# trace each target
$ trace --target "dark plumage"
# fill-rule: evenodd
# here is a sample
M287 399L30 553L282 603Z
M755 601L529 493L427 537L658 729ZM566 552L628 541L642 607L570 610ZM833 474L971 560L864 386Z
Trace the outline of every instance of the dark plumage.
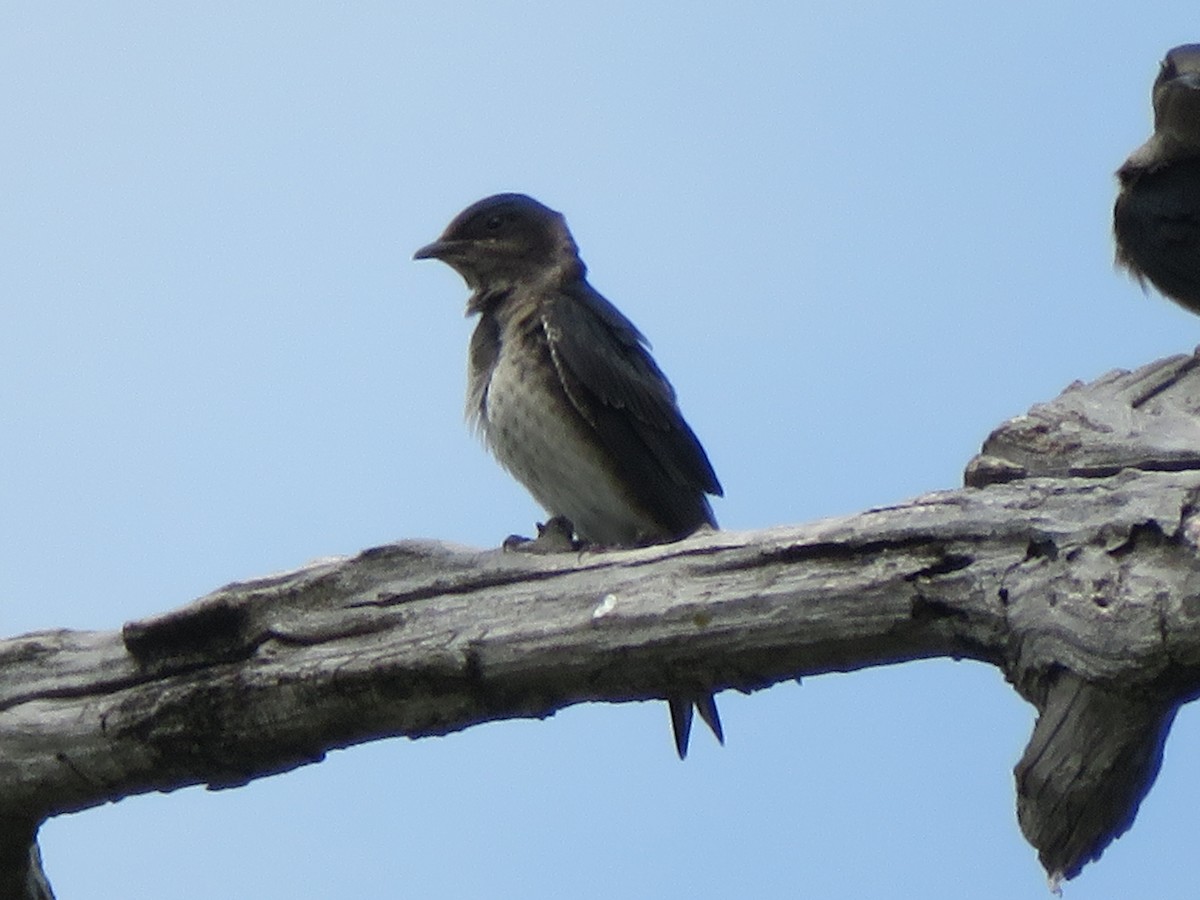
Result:
M1116 262L1144 284L1147 280L1168 297L1193 312L1200 313L1200 44L1178 46L1167 53L1153 87L1154 133L1116 172L1121 185L1114 209L1114 231L1116 242Z
M472 291L466 311L481 316L470 341L467 413L496 457L552 516L567 517L582 540L602 545L623 546L674 541L715 522L706 494L721 495L722 489L702 447L680 412L671 386L650 355L641 332L586 281L586 270L563 216L525 195L508 193L485 198L457 215L438 240L416 251L415 259L438 258L458 271ZM669 699L679 755L685 756L693 704L720 740L722 733L711 693L696 691Z

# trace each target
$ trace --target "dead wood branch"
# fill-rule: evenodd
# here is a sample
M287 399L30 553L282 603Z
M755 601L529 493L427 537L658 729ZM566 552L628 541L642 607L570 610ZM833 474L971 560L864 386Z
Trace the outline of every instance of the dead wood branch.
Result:
M1173 714L1200 687L1200 567L1196 511L1200 480L1200 372L1195 357L1179 357L1082 385L996 430L968 471L968 486L835 520L749 533L706 533L676 544L635 550L537 556L410 541L220 589L182 609L111 632L43 632L0 642L0 883L27 885L17 897L48 897L32 838L43 819L133 794L197 784L226 787L319 760L328 749L394 735L424 737L508 717L544 717L571 703L664 697L682 685L752 691L795 677L938 656L979 659L997 665L1042 715L1016 775L1021 826L1053 878L1071 877L1130 824L1155 775Z

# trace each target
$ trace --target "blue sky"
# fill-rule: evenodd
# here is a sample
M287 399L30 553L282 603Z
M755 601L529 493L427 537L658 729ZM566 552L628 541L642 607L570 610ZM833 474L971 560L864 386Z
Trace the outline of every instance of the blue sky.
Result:
M409 261L463 206L497 190L524 190L567 215L596 285L648 335L727 491L715 510L724 528L749 529L843 514L960 484L962 468L992 427L1079 380L1193 348L1200 322L1112 270L1112 171L1150 131L1149 86L1165 49L1198 39L1195 3L1109 4L764 3L751 5L486 3L112 3L7 2L0 7L0 510L0 630L5 635L56 627L102 629L183 604L223 584L406 537L432 537L486 548L541 514L462 425L467 291L447 267ZM749 696L721 695L727 747L698 732L686 764L675 760L663 703L577 706L543 722L500 722L441 739L388 741L332 753L325 763L235 790L140 797L51 821L41 832L47 868L63 900L360 897L1045 897L1041 869L1016 828L1011 770L1028 736L1033 714L991 667L937 660L788 684ZM1200 717L1183 709L1167 747L1164 769L1133 830L1065 889L1069 898L1194 897L1191 836L1200 824Z

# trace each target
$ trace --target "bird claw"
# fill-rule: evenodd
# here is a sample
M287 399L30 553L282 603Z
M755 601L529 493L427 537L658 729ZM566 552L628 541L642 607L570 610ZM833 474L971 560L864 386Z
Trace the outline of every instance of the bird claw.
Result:
M532 539L519 535L509 535L501 545L505 551L539 554L549 554L581 550L586 545L574 537L574 526L567 517L559 515L551 518L545 523L537 523L538 538Z

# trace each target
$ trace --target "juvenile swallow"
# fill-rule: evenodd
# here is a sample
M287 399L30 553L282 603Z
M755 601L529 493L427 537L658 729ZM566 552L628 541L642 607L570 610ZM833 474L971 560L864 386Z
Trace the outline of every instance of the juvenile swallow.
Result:
M1200 313L1200 44L1178 46L1167 53L1152 89L1155 133L1116 171L1120 186L1114 209L1114 229L1117 264L1126 269L1143 285L1149 280L1163 294L1194 313Z
M479 316L469 347L467 415L497 459L553 518L566 520L581 541L602 546L636 546L680 540L704 526L717 527L707 495L722 496L722 489L703 447L680 413L674 390L649 353L646 339L626 317L587 282L587 271L563 216L524 194L506 193L484 198L456 216L438 240L417 250L414 259L439 259L461 274L471 292L466 313ZM700 688L668 698L678 756L686 756L693 706L723 744L723 735L712 692Z

